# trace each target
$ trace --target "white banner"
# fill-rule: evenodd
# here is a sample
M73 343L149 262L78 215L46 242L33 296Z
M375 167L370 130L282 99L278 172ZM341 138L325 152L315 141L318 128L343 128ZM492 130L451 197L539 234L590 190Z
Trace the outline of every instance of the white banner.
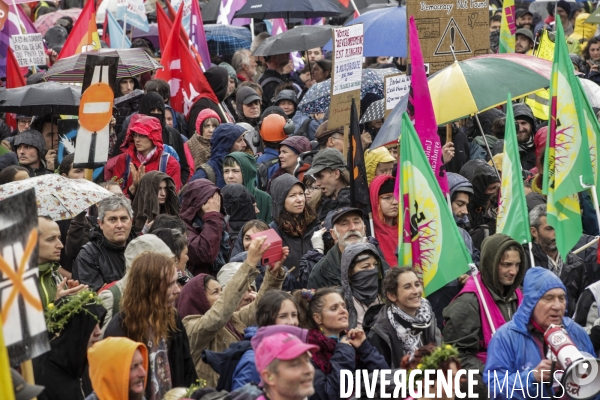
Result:
M334 29L334 55L333 88L332 95L335 95L355 90L360 89L361 85L363 50L363 23Z
M410 77L404 74L399 75L393 75L385 77L385 111L392 110L397 105L401 98L409 92L410 88Z
M18 62L21 67L25 67L41 65L46 65L46 58L42 35L38 33L34 34L14 35L10 37L11 47Z

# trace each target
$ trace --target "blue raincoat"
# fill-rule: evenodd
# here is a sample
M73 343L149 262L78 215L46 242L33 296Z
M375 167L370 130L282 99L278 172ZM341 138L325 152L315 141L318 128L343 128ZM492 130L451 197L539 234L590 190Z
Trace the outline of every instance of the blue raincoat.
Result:
M487 350L487 362L484 370L483 379L488 388L491 399L509 399L552 398L548 382L543 387L534 380L532 370L545 358L528 329L528 325L535 307L540 298L548 291L559 287L566 292L566 288L555 274L548 270L540 267L533 267L526 273L523 286L525 295L522 304L514 315L512 320L500 328L493 337ZM595 354L591 341L583 328L567 317L563 317L563 324L573 342L580 351ZM558 388L557 396L563 390ZM497 380L493 380L495 372ZM593 398L600 399L599 395ZM508 375L507 382L504 378Z

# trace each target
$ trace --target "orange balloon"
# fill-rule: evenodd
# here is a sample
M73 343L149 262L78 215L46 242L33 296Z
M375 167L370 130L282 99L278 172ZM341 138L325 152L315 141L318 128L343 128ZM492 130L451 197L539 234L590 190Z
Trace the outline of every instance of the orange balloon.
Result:
M114 100L114 93L110 86L104 82L100 82L89 86L83 94L80 101L79 114L79 119L80 125L91 132L97 132L110 123L112 116L112 111Z

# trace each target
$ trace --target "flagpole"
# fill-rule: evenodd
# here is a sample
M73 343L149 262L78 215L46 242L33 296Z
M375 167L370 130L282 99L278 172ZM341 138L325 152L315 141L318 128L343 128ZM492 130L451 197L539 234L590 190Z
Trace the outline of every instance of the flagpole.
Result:
M254 18L251 18L250 28L252 37L253 42L255 38L255 31L254 22Z
M485 314L492 331L493 336L496 332L495 326L492 320L491 315L488 308L487 303L486 303L481 289L480 284L476 276L480 274L478 270L472 276L480 299L482 299L481 304L483 305L484 311Z
M600 230L600 212L598 199L596 191L596 185L592 185L589 189L591 192L595 210L598 221L599 228Z
M485 134L482 128L482 126L479 120L478 115L476 112L475 116L479 129L481 133L492 162L492 164L499 179L501 182L501 178L495 162Z
M127 9L124 16L123 27L123 31L122 44L121 48L125 48L124 45L126 36L126 32L127 14ZM107 12L109 12L108 9Z
M16 14L19 25L19 30L20 34L22 34L24 33L22 27L24 27L24 25L23 25L20 17L20 13L15 0L13 0L13 5L15 9L15 14Z
M354 0L351 0L351 2L355 11L359 17L361 15L356 5Z
M530 257L530 263L531 261L530 267L536 266L535 265L535 263L533 254L532 249L532 241L528 242L529 253Z

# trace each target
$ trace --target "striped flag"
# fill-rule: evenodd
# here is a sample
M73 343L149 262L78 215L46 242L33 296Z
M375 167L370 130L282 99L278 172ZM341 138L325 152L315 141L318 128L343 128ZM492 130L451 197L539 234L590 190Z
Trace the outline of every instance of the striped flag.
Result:
M550 106L548 139L546 145L543 179L543 193L547 195L547 222L556 230L556 244L561 257L565 260L568 253L578 241L582 231L581 210L577 194L594 184L591 158L590 157L585 115L582 111L584 104L581 91L567 49L562 24L556 24L555 52L550 83Z
M425 293L429 295L469 270L469 265L472 261L449 207L423 149L421 142L406 112L402 117L400 144L400 154L398 170L400 195L398 220L399 236L398 261L400 265L412 265L423 284Z
M101 48L100 42L100 38L97 31L96 22L96 10L94 1L88 1L84 7L79 17L75 23L58 57L58 59L66 58L87 51Z
M496 232L505 234L522 244L531 243L531 237L529 225L528 210L524 190L521 165L513 110L511 97L508 93L505 133L504 152L502 167L502 177L500 198L498 204L497 225Z
M515 9L514 0L504 0L502 11L502 18L500 30L499 47L499 53L515 53L515 34L516 30Z

